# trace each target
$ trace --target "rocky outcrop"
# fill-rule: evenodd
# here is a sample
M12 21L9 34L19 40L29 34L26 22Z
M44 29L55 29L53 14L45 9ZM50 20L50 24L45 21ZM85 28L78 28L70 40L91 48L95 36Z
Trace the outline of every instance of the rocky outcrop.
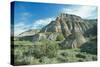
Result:
M40 32L55 32L60 33L58 32L62 33L65 38L65 39L60 45L67 48L75 48L80 47L84 42L85 44L86 40L83 34L88 30L92 28L94 26L91 24L86 20L85 20L78 16L74 15L66 14L62 13L61 15L57 17L55 21L53 21L49 24L43 28L42 29Z
M76 27L78 31L82 33L86 32L85 31L93 26L92 24L78 16L74 15L66 14L62 13L61 15L57 17L55 21L53 21L49 24L43 28L42 29L40 32L62 32L62 30L65 34L65 31L68 32L66 34L70 34L72 32L73 28L73 23L75 25L75 29ZM64 30L61 29L66 29L64 32Z
M86 20L85 18L85 20L78 16L74 15L66 14L62 13L61 15L57 17L55 21L51 21L51 23L46 26L42 28L38 34L34 35L33 40L39 40L43 39L56 40L56 38L59 34L63 34L63 35L65 39L65 40L60 43L60 45L64 48L78 48L79 47L87 41L84 35L88 30L93 28L94 27L94 23L91 24L89 21L91 20ZM42 36L41 34L42 32ZM50 34L47 34L48 33Z
M62 46L64 48L78 48L79 47L86 42L86 40L84 36L79 32L77 32L73 31L72 34L65 38L65 40L59 45Z
M35 34L39 32L39 30L37 29L30 29L26 31L19 34L18 37L29 36L35 35Z
M23 32L16 37L20 40L34 41L33 42L37 41L46 40L44 39L49 40L57 41L62 48L77 48L83 46L81 45L85 45L83 44L89 41L87 40L94 39L92 38L96 37L97 33L97 23L96 25L97 20L95 19L88 20L86 19L82 19L81 17L74 15L66 14L62 13L62 14L58 16L55 20L50 22L47 26L44 27L40 30L35 29L31 29L27 31Z
M42 40L46 39L51 40L56 40L57 36L61 33L57 33L48 32L44 33L39 33L34 35L33 38L33 42Z
M37 41L41 40L46 39L46 35L42 33L38 33L37 35L36 33L33 37L33 42L36 41Z

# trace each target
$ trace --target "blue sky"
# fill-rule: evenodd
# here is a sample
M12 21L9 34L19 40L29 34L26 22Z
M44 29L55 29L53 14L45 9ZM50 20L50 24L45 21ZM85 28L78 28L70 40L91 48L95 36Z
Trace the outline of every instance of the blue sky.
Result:
M60 13L65 13L77 15L85 19L93 19L97 18L97 7L93 6L87 6L77 5L73 5L65 4L67 5L63 4L55 4L41 3L21 2L15 2L14 7L14 31L15 35L19 35L18 34L29 29L40 29L44 26L48 24L53 20L55 20L56 17L60 15Z

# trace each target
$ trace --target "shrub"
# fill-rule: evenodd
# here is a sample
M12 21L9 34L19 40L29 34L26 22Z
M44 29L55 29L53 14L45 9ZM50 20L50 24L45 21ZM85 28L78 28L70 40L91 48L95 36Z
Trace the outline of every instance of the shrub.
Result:
M32 56L24 56L20 58L15 60L15 65L22 65L35 64L40 64L39 60L35 58Z
M68 62L68 58L67 60L66 57L60 56L57 58L60 63L64 62Z
M85 59L86 58L85 54L81 53L77 54L76 57L80 58L84 58Z
M54 41L45 40L41 40L43 41L35 42L34 47L34 56L37 58L39 58L43 56L52 57L56 56L57 52L59 48L58 44Z
M20 65L35 64L39 64L39 62L40 64L39 59L41 59L41 57L45 57L43 56L48 57L48 59L56 56L57 54L57 52L59 48L58 44L54 41L45 40L41 40L41 41L34 42L33 45L22 45L26 42L24 41L17 41L15 46L14 44L14 60L15 58L14 63L16 65ZM46 58L43 58L43 62L44 62L47 63L45 62L49 63L49 60L46 61ZM26 41L27 44L29 42L30 44L29 40L28 42ZM50 64L52 62L51 60Z
M39 63L38 59L35 58L33 52L34 54L34 48L33 50L34 46L32 45L14 45L14 65L22 65L35 64L39 64Z
M34 57L39 58L46 55L46 45L41 42L36 42L33 49L34 49Z
M51 60L47 57L41 57L40 59L40 63L44 63L47 64L51 62Z
M93 61L97 60L97 56L95 55L90 54L85 52L81 52L75 55L77 56L75 57L79 58L79 61Z
M58 58L57 56L59 62L74 62L78 61L78 58L74 55L76 55L76 52L75 51L71 49L66 49L68 50L64 50L60 51L59 56L58 54Z
M59 34L56 39L56 41L60 41L64 39L64 36L61 34Z
M14 41L14 45L33 45L33 43L29 41L23 41L25 40L21 41Z
M95 42L91 41L89 42L88 42L84 44L79 48L81 48L81 52L85 52L93 54L97 54L97 44Z
M59 47L57 43L53 41L54 42L50 41L49 41L47 45L47 50L46 48L47 53L46 51L48 57L55 57L57 54L57 50L58 52Z

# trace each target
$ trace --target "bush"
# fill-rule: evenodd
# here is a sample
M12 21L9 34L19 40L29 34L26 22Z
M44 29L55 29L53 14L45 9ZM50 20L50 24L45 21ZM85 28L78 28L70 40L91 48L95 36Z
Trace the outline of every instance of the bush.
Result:
M57 43L53 41L54 42L50 41L49 41L47 45L47 50L46 48L47 53L46 51L48 57L55 57L57 54L59 47Z
M57 54L57 52L59 48L58 43L57 45L56 41L42 40L41 41L37 41L33 43L32 43L28 41L16 41L14 45L14 51L13 49L11 50L15 52L13 53L15 54L11 53L14 55L14 65L20 65L35 64L40 64L39 59L40 61L41 57L44 57L44 56L49 58L47 59L55 57ZM43 62L47 63L45 62L49 63L49 60L46 61L45 59L47 58L44 58L43 61ZM51 60L50 63L52 62Z
M97 54L97 44L95 42L91 41L89 42L88 42L84 44L79 48L81 48L81 52L85 52L93 54Z
M56 41L59 41L64 40L64 36L61 34L59 34L56 39Z
M81 52L75 55L77 56L75 57L79 58L79 61L93 61L97 60L97 56L95 55L90 54L85 52Z
M77 54L76 57L80 58L84 58L85 59L86 58L85 54L81 53Z
M30 64L30 60L31 62L30 58L35 57L31 54L33 54L33 45L14 45L14 65L25 65Z
M75 51L71 49L66 49L68 50L63 50L59 53L58 57L57 57L59 62L77 62L78 60L79 59L75 56L76 54L76 52Z
M33 43L29 41L23 41L25 40L21 41L14 41L14 45L33 45Z
M37 58L39 58L43 56L51 57L55 57L59 48L58 44L54 41L45 40L41 40L43 41L35 42L34 47L34 56Z
M39 60L35 58L32 56L24 56L19 59L16 59L15 61L15 65L23 65L36 64L40 64Z
M46 55L46 45L41 42L36 42L33 49L34 49L34 57L39 58Z
M44 63L47 64L51 62L51 60L47 57L41 57L40 59L40 63Z

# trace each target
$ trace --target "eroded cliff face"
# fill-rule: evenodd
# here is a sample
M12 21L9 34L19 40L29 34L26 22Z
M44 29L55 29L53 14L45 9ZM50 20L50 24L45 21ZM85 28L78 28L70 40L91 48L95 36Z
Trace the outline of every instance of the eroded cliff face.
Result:
M43 33L47 32L51 32L54 33L54 32L63 34L63 35L65 39L60 45L61 45L66 48L75 48L79 47L84 43L87 41L85 37L84 38L84 34L88 31L86 30L92 29L94 25L87 21L78 16L74 15L66 14L62 13L61 15L57 17L55 21L53 21L49 24L43 28L42 28L40 32L45 32Z
M64 31L64 33L67 32L66 34L70 34L73 31L73 29L75 27L76 30L82 33L84 33L88 29L91 28L93 25L86 21L83 20L81 17L75 15L65 14L63 12L60 16L58 16L55 21L53 21L51 23L44 27L44 28L42 28L41 32L63 32ZM73 27L74 24L74 27ZM65 31L64 30L65 30Z
M78 16L75 15L65 14L63 13L57 17L54 21L52 21L48 25L42 28L42 29L39 31L38 30L28 30L28 31L26 31L20 34L19 34L19 36L18 35L19 39L27 39L28 41L29 39L32 40L34 43L35 41L40 41L40 40L47 39L47 40L53 40L53 41L57 41L58 40L59 41L58 43L60 46L64 48L77 48L79 47L88 41L88 39L90 39L91 37L93 37L97 35L97 25L96 25L97 20L94 20L92 19L92 20L87 20L85 19L85 20ZM59 36L62 37L61 39L59 38ZM59 39L57 39L58 37ZM60 39L61 41L59 41ZM63 37L62 37L63 36Z

